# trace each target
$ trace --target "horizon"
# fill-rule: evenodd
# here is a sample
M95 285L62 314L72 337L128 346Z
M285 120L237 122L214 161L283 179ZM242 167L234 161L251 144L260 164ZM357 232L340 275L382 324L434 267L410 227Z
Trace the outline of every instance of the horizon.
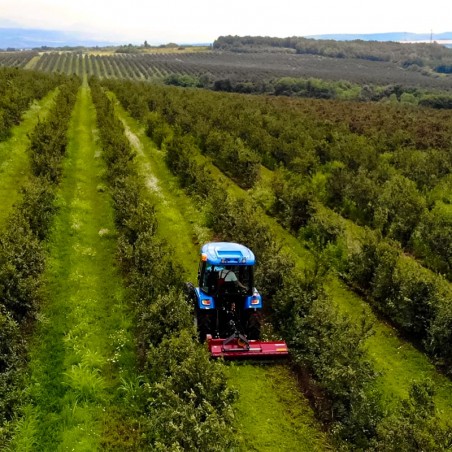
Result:
M169 5L142 0L133 0L125 7L118 3L109 3L105 0L92 1L80 0L76 3L56 0L15 0L0 6L0 27L56 31L81 35L83 39L122 42L148 42L153 45L170 42L183 43L211 43L219 36L224 35L285 37L290 36L309 36L335 34L374 34L409 30L409 33L438 34L449 32L449 0L432 0L429 5L397 3L387 0L380 0L378 9L370 10L357 0L344 0L340 2L329 0L316 4L303 5L293 0L286 0L279 3L277 8L267 0L249 0L245 3L231 0L225 8L212 7L212 3L205 0L194 0L189 4L176 0Z
M209 42L184 42L172 40L157 42L151 42L144 40L132 42L128 41L109 41L87 37L82 33L54 30L11 27L3 27L0 23L0 50L4 51L8 49L25 50L44 48L87 47L114 47L131 45L140 46L146 41L153 47L162 47L168 44L174 44L180 46L211 46L218 37ZM452 41L452 30L436 34L406 32L408 31L390 31L392 32L355 34L345 33L302 36L297 37L312 39L329 39L338 41L357 40L378 41L382 42L387 41L406 43L421 43L436 42L447 47L451 47ZM13 34L5 36L6 30L14 30Z

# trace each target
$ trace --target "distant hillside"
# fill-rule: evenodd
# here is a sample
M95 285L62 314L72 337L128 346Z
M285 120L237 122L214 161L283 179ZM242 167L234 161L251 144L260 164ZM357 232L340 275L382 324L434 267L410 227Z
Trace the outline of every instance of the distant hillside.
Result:
M405 69L410 68L414 70L421 68L429 68L442 73L452 73L452 50L435 43L403 43L391 41L367 41L360 39L342 41L331 39L312 39L301 37L289 37L285 38L254 36L220 36L213 44L213 49L242 53L266 53L270 52L303 54L342 59L356 59L380 62L389 62L394 63Z
M52 47L63 47L68 46L72 47L81 46L91 47L124 44L124 42L110 42L92 39L88 38L81 33L50 30L29 29L17 28L0 28L0 49L6 49L10 48L17 49L27 49L38 48L43 46Z
M340 41L362 40L367 41L379 41L386 42L384 41L405 42L413 42L430 41L431 38L434 41L443 41L452 40L452 32L448 32L436 34L424 33L426 34L421 34L406 32L391 32L389 33L363 34L327 34L307 36L307 38L320 39L330 39Z

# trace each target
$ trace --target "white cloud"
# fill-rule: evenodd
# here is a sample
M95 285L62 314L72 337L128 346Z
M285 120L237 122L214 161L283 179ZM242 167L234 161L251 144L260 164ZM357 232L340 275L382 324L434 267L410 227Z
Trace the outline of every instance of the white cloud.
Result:
M0 19L13 21L25 27L71 30L80 30L105 39L158 42L208 42L223 34L284 36L332 33L369 33L393 31L428 32L432 30L437 33L451 30L449 19L452 12L451 0L433 0L426 2L383 0L372 2L360 0L324 0L307 2L291 0L232 0L220 2L213 0L172 1L140 0L117 1L97 0L2 0L0 7Z

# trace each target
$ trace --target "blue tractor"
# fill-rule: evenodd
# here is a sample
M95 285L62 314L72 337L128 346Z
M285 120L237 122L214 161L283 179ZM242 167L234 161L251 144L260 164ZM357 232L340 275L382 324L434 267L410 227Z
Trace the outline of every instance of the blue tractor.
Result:
M252 251L240 244L228 242L211 242L204 245L201 250L198 274L198 287L188 282L187 287L188 300L194 305L195 319L201 341L208 343L210 352L213 357L222 356L228 358L260 356L284 356L288 354L286 345L284 341L261 341L260 336L263 302L260 294L254 286L253 270L255 263L255 257Z

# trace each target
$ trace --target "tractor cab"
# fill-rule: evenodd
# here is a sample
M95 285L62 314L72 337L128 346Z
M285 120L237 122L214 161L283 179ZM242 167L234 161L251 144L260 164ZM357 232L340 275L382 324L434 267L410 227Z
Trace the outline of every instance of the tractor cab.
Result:
M198 272L198 287L188 283L187 288L188 299L194 304L195 318L201 342L207 341L212 356L234 357L256 355L287 355L287 345L283 342L263 342L259 340L261 325L262 297L254 286L254 273L255 257L251 250L240 244L228 242L211 242L204 245L201 250Z
M198 273L198 291L200 303L199 309L215 309L216 304L223 302L233 302L242 304L241 308L246 309L258 309L262 308L262 300L254 285L253 268L255 264L255 258L253 253L247 248L239 244L223 242L217 242L204 245L201 251L201 256ZM210 298L211 304L207 304Z

